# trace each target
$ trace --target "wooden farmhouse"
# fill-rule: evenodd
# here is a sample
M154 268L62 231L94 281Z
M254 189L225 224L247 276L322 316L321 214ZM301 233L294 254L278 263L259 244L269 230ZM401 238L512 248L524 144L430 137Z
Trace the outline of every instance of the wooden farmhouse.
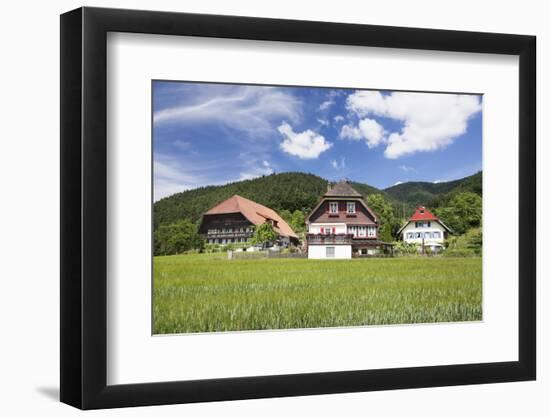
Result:
M428 250L436 253L444 250L444 241L447 237L449 233L452 233L451 229L446 225L436 216L423 206L419 206L403 227L398 232L398 236L402 236L404 242L411 244L418 244L420 251Z
M382 250L391 249L391 244L380 241L378 237L379 220L375 213L368 207L361 194L354 190L347 181L340 181L328 189L321 200L308 216L306 222L308 231L307 238L308 259L325 259L329 258L346 259L356 256L377 254Z
M246 243L253 235L255 227L265 223L270 223L278 236L277 244L281 246L286 246L298 243L298 238L292 229L274 210L238 195L234 195L204 213L199 229L199 233L203 235L208 243L215 244Z

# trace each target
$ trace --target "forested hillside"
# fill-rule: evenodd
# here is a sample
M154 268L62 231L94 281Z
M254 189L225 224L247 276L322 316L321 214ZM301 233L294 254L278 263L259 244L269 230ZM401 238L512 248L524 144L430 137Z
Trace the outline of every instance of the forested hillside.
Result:
M419 205L435 208L446 204L457 194L463 192L471 192L481 196L482 194L482 173L481 171L473 175L457 180L446 182L432 183L434 182L407 182L384 189L385 192L396 201L406 204L408 211Z
M315 175L298 172L275 174L219 186L203 187L175 194L160 200L154 204L154 228L155 254L172 254L202 248L205 240L198 235L197 228L203 213L228 198L236 194L276 210L291 226L298 234L305 231L304 217L313 209L327 189L328 181ZM481 225L481 172L460 180L437 184L424 182L407 183L381 190L367 184L352 182L351 184L363 197L380 218L380 236L385 242L394 240L402 224L412 213L416 205L424 205L434 210L458 235Z
M316 205L320 197L327 189L327 181L315 175L303 173L280 173L228 184L220 186L213 186L203 187L175 194L156 202L154 206L154 222L155 228L163 224L168 224L184 218L196 223L205 211L226 199L236 194L254 201L258 203L274 209L279 212L285 210L292 212L299 210L306 212Z
M175 194L154 203L154 227L170 224L182 219L186 219L194 223L198 222L205 211L233 195L237 194L279 211L287 210L291 212L298 210L308 213L317 203L327 189L327 180L315 175L303 173L279 173L224 185L203 187ZM396 217L407 218L416 205L423 205L434 208L447 204L453 196L460 192L471 192L482 195L482 172L473 175L459 180L439 183L419 182L409 182L381 190L367 184L352 182L352 186L366 198L372 194L381 194L394 208Z

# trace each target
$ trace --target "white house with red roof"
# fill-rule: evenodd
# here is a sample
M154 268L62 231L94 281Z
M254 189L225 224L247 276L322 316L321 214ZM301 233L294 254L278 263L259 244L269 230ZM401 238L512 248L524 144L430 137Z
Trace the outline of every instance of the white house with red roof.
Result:
M433 252L438 252L444 249L444 241L448 235L453 231L436 216L423 206L419 206L406 223L398 232L398 236L402 235L403 241L410 244L419 244L420 246Z

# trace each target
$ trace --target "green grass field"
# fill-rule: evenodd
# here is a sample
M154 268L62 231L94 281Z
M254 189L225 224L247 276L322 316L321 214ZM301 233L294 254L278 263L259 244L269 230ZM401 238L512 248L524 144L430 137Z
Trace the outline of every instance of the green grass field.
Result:
M247 330L330 327L414 323L473 321L482 319L482 259L478 257L466 258L417 257L338 260L272 259L227 260L225 254L201 254L159 257L154 258L154 286L153 313L155 334Z

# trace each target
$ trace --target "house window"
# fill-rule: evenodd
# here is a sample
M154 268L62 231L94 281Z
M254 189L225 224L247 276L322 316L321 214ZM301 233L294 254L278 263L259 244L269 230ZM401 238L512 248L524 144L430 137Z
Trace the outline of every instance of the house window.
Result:
M335 214L338 213L338 202L330 202L329 205L329 210L331 214Z
M335 256L335 247L326 247L326 257L329 258L334 258Z
M438 239L442 236L441 235L439 231L434 231L433 233L433 237L434 239Z
M418 232L416 233L415 234L415 238L421 238L422 234L423 233Z
M349 226L348 229L348 233L353 235L353 237L357 237L357 227L355 226Z
M375 237L376 235L376 228L373 226L368 226L367 230L368 236L369 237Z
M424 238L429 239L431 239L432 235L431 232L425 232L424 234Z
M347 212L350 213L355 213L355 202L347 202Z
M358 226L358 236L361 237L366 237L366 226Z
M410 232L408 233L407 234L407 238L409 239L413 239L414 237L414 233Z

